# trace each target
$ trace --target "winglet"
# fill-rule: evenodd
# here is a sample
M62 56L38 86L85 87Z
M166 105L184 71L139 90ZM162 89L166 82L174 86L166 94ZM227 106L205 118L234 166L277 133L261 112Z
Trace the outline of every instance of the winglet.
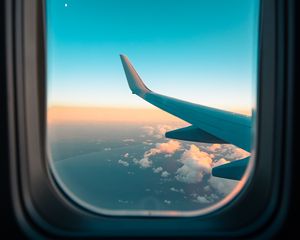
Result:
M144 83L132 65L129 60L126 56L121 54L120 56L125 73L128 83L129 86L133 94L136 94L142 97L143 97L145 93L151 92L151 91Z

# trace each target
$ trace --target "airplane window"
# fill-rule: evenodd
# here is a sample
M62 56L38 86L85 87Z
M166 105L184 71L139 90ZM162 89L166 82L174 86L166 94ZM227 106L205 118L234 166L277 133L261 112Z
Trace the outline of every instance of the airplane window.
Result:
M69 198L82 207L98 213L114 215L152 215L179 216L199 214L209 211L237 194L247 181L244 174L251 159L256 94L259 16L259 0L186 0L182 1L164 0L157 1L149 0L46 0L47 68L47 138L49 166L56 182Z

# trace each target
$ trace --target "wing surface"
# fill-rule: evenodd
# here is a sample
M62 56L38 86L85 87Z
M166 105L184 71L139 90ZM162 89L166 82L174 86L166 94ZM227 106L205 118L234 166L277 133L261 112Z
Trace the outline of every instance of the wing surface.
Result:
M251 148L251 117L205 106L188 102L156 93L149 89L142 80L126 56L120 55L121 59L129 87L131 89L132 93L137 95L153 105L187 122L191 124L190 127L179 129L166 133L166 137L184 140L211 143L228 143L233 144L249 152ZM218 167L217 175L221 177L224 170L224 177L230 178L231 174L227 174L228 170L234 162L226 164L226 168L222 168ZM247 165L248 159L240 163L239 172L244 171ZM232 176L232 179L236 179L236 176ZM236 170L236 162L234 166Z

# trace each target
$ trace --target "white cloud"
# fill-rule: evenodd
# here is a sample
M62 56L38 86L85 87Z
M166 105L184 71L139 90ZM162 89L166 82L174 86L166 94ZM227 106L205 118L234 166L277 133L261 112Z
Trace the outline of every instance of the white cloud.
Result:
M143 144L146 145L150 146L154 144L153 143L145 141L144 140Z
M225 144L224 148L223 153L224 151L223 156L225 159L232 160L242 159L247 157L250 156L250 153L240 148L238 148L232 145L228 145L227 148Z
M209 195L203 195L205 196L197 195L195 196L195 200L193 201L204 204L212 203L218 200L220 198L215 194L211 194Z
M135 142L135 140L133 139L124 139L123 142Z
M233 190L237 183L237 181L221 178L211 176L208 181L209 185L215 190L219 193L223 195L227 195L228 194Z
M129 165L129 163L120 159L119 161L118 159L118 163L126 167L130 166Z
M163 171L161 175L161 177L164 177L165 178L169 176L171 174L166 171Z
M208 153L202 151L194 145L191 145L190 149L185 151L182 156L180 160L184 165L177 170L175 178L179 181L189 183L194 183L202 181L204 176L211 173L212 166L213 167L229 163L229 161L224 158L222 158L216 162L213 162ZM217 191L217 193L224 195L228 194L233 190L237 183L237 181L226 179L210 176L207 181L207 185L204 187L204 191L207 193L213 190ZM218 197L214 194L202 196L194 195L195 201L198 202L205 203L214 202Z
M184 165L176 171L176 175L175 177L178 181L188 183L193 183L200 182L202 179L204 175L203 171L199 170L194 170L188 166L186 165Z
M214 157L220 158L224 158L231 161L234 160L242 159L247 157L250 156L250 153L242 149L230 144L212 144L211 146L207 147L207 150L213 153Z
M148 135L149 135L149 136L154 134L155 130L156 129L152 126L146 126L142 127L143 131Z
M196 199L197 202L202 203L210 203L210 202L206 197L202 196L198 196Z
M179 181L189 183L194 183L202 181L203 177L205 174L209 174L211 171L212 163L213 163L211 158L208 153L202 151L196 146L192 144L189 150L185 150L181 157L180 162L183 163L183 166L176 170L176 179Z
M144 157L149 157L157 154L164 153L169 154L173 154L178 150L179 150L181 146L180 142L179 142L175 140L169 140L168 142L162 143L157 143L155 147L156 148L151 148L151 149L145 152Z
M142 128L144 132L148 135L159 139L164 137L164 136L166 132L171 130L175 128L169 125L158 125L156 126L145 126Z
M181 187L181 189L174 188L176 187L171 187L170 189L171 191L180 193L184 193L184 191Z
M139 162L140 161L136 158L133 158L132 160L134 164L138 164Z
M144 158L140 160L139 159L138 164L139 164L141 168L147 168L151 167L152 163L151 159L150 161L149 158Z
M109 147L105 148L104 147L104 151L110 151L112 149Z
M147 168L151 166L152 165L152 161L149 158L154 155L164 153L168 154L172 154L176 152L176 151L180 149L181 145L178 141L172 140L169 141L165 143L157 143L155 148L152 148L144 153L144 157L139 161L137 163L141 165L142 168Z
M124 156L126 158L128 158L129 154L130 153L125 153Z
M163 137L167 131L169 131L173 129L173 127L168 125L158 125L157 127L157 131L159 135Z
M210 175L212 168L221 165L231 162L226 159L232 160L245 158L250 155L250 154L242 149L236 147L232 145L226 144L214 144L206 148L204 145L205 151L200 150L198 147L192 144L189 149L184 151L179 161L184 165L177 169L175 178L179 181L189 183L194 183L202 181L205 175ZM210 177L208 184L222 194L226 194L230 192L235 184L235 181L227 180L230 182L226 182L226 179L218 178ZM217 158L221 158L217 161L212 160ZM208 152L215 152L212 154ZM223 186L224 190L221 189Z
M181 145L180 142L179 142L175 140L169 140L168 142L164 143L156 144L156 149L160 152L158 153L163 153L172 154L176 152L176 151L180 149Z
M171 205L171 201L169 200L164 200L164 203L169 205L170 203Z
M159 173L164 170L163 169L162 167L156 167L158 168L154 168L152 169L154 173Z

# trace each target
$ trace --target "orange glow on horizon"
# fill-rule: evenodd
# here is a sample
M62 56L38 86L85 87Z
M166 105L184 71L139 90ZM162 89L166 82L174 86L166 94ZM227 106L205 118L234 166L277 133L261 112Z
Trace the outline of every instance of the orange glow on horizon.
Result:
M124 108L102 107L84 107L54 106L49 108L48 107L47 117L48 123L78 122L115 122L134 123L141 122L139 123L148 122L181 122L183 121L159 109L155 109L147 108L143 109L133 108Z
M72 106L52 106L48 108L47 116L47 120L49 124L53 123L76 122L114 122L135 123L139 123L150 122L154 123L159 122L183 122L182 120L162 110L155 108L138 108L104 107L94 107ZM249 111L234 111L239 113L249 115Z

